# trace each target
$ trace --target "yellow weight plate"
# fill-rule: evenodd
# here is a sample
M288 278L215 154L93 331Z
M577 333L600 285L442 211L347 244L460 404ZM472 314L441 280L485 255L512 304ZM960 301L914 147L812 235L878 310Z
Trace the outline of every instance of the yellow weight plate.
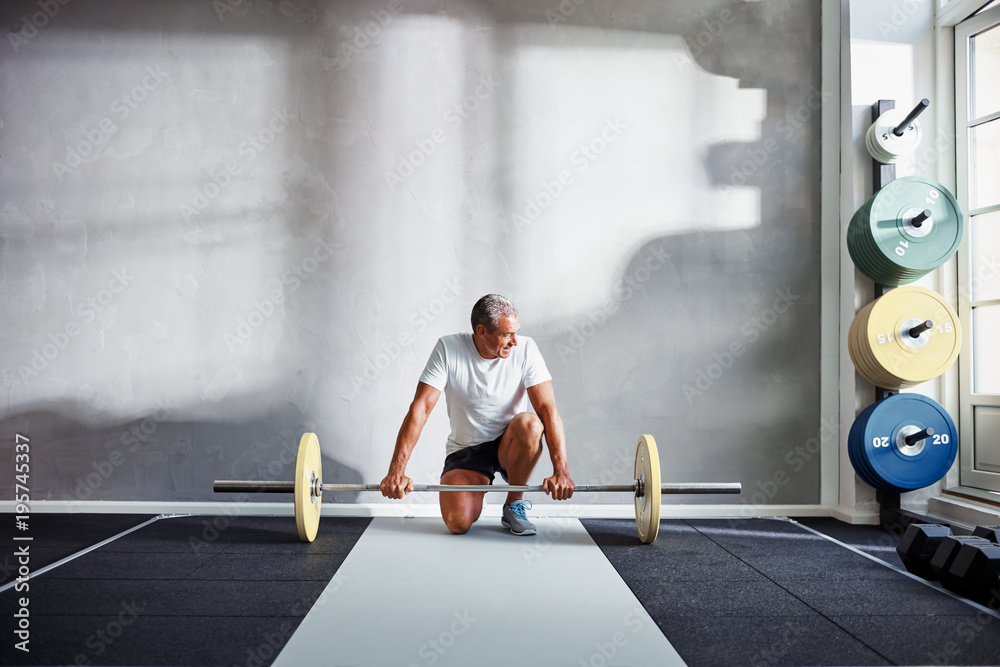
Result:
M636 523L639 537L642 543L649 544L655 541L658 533L661 504L661 491L660 468L657 449L654 438L650 435L644 434L639 437L636 449L634 472L634 477L641 484L642 494L636 496L635 503Z
M322 485L321 453L316 433L306 433L301 437L296 462L294 497L294 507L297 530L301 541L311 542L315 539L318 529L321 507L322 493L318 485Z
M865 332L865 344L885 378L897 380L898 388L907 387L927 381L944 373L956 360L961 348L961 327L956 313L940 295L926 288L907 286L894 289L874 302ZM916 325L929 319L934 326L914 339L908 332Z
M857 313L851 323L848 336L848 349L852 362L862 376L868 378L867 369L862 367L866 362L864 358L862 346L859 342L857 333L864 325L868 313L867 306Z
M864 335L874 303L873 301L860 310L853 320L849 330L849 338L848 343L850 356L860 375L876 386L886 386L887 381L891 386L893 381L885 377L866 344Z
M855 342L863 362L863 370L862 375L875 386L892 389L899 389L900 379L890 374L882 367L869 346L866 333L870 326L872 313L877 301L871 303L865 308L864 313L855 332Z
M961 348L961 326L956 313L939 294L921 287L907 286L894 289L861 309L852 321L848 338L849 354L858 371L866 380L879 387L896 390L925 382L940 375L953 364ZM929 319L933 324L932 328L916 337L908 335L912 328Z

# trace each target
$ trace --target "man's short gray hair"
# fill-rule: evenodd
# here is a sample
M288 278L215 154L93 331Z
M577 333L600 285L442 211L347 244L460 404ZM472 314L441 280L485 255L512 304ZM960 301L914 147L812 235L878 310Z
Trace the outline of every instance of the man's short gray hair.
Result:
M474 333L479 324L484 325L489 333L495 332L499 326L501 317L517 317L518 313L513 304L503 296L495 294L488 294L479 299L473 307L471 317L472 329Z

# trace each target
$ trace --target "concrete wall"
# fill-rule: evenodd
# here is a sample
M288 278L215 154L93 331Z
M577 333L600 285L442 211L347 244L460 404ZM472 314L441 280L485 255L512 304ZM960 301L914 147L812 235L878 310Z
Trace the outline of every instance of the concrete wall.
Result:
M524 334L535 337L549 365L569 440L571 471L578 483L630 480L632 448L641 431L657 436L666 480L738 480L746 484L745 502L813 504L819 501L819 458L803 447L823 431L819 410L819 123L825 93L819 82L820 3L778 0L654 2L309 1L221 0L53 2L47 16L36 1L3 2L0 18L11 29L0 65L0 301L4 308L0 452L11 459L15 433L32 440L32 497L38 500L208 500L215 478L290 479L298 435L312 429L321 437L326 481L378 481L384 475L402 417L436 337L467 328L470 305L485 292L505 293L519 305ZM448 426L443 404L432 417L408 470L420 482L437 480ZM10 477L0 480L0 493L13 494Z

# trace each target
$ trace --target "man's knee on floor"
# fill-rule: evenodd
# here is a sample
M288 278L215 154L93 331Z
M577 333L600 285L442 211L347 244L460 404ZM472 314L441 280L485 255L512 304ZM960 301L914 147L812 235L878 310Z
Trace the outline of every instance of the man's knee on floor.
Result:
M449 530L454 534L464 534L468 532L476 519L467 515L460 513L445 515L444 520Z

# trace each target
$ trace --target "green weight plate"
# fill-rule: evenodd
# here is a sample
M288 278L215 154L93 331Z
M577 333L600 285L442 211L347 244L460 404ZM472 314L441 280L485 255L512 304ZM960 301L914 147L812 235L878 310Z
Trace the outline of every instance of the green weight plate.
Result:
M908 275L906 271L889 260L880 252L877 245L872 237L871 228L868 216L872 199L852 217L847 236L849 252L859 271L870 279L877 283L893 286L917 279L921 274Z
M931 180L907 176L891 182L870 199L852 217L847 234L848 250L859 271L875 282L889 286L897 286L913 282L939 266L954 254L961 242L964 231L962 214L954 198L948 190ZM931 211L930 219L914 225L914 218L925 210Z
M864 275L875 282L885 284L887 279L891 280L893 267L873 249L873 243L865 230L858 232L854 230L863 225L867 227L867 223L856 224L852 225L848 238L848 250L858 270Z
M859 271L870 278L873 269L873 265L868 254L865 240L863 236L854 232L855 226L853 220L847 236L847 242L848 250L852 260Z
M964 231L963 216L955 198L946 188L931 180L918 177L903 177L890 182L872 198L872 204L868 214L869 226L876 250L890 262L901 269L903 276L914 275L919 277L943 264L956 252L961 242ZM931 217L918 227L910 222L923 210L931 211Z

